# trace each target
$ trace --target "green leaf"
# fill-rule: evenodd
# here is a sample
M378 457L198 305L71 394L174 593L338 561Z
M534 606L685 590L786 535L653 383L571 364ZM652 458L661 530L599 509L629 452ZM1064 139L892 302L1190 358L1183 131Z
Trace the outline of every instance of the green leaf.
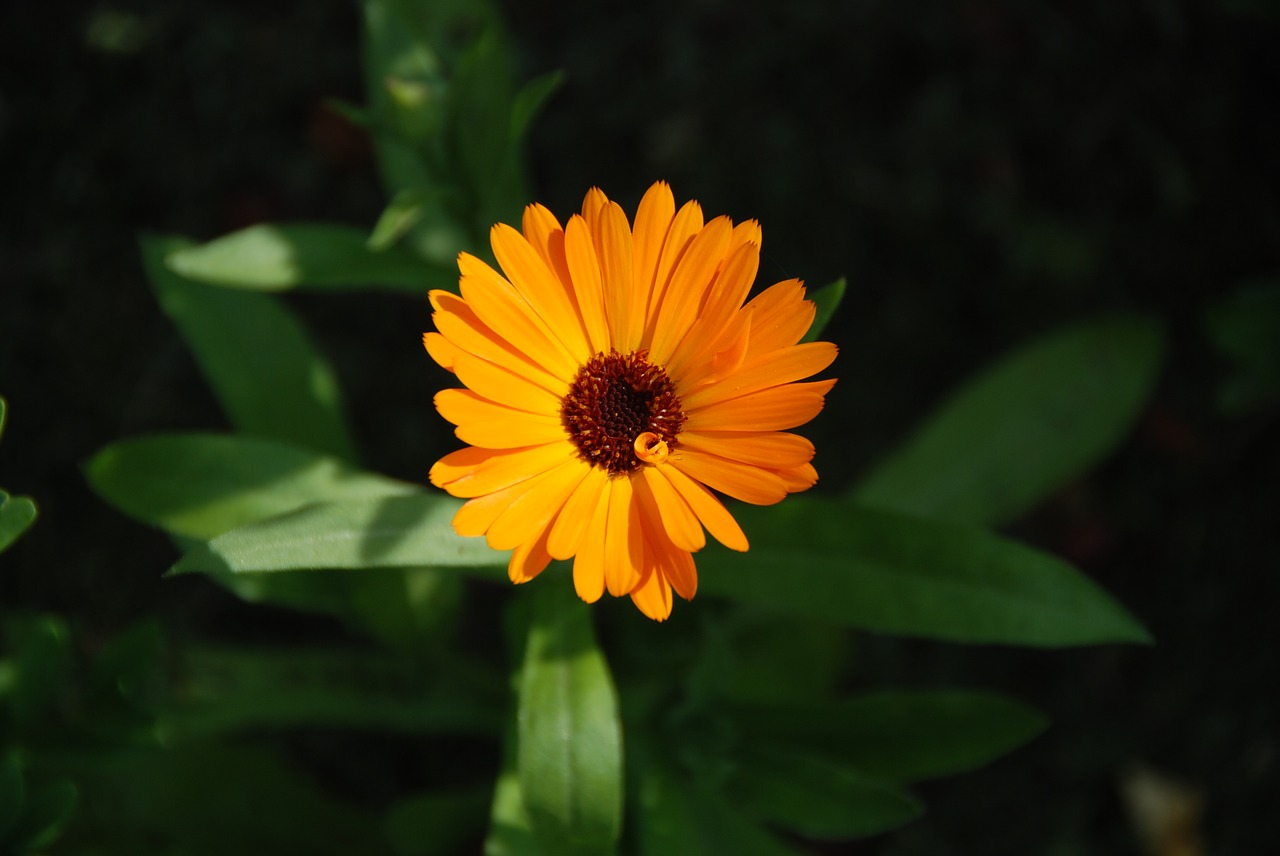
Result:
M411 188L398 192L384 210L367 240L367 246L372 251L384 251L391 247L415 226L423 217L428 205L432 200L432 193L424 188Z
M564 73L558 70L540 76L525 84L516 95L511 111L511 145L516 148L522 143L533 122L543 109L550 98L562 85L565 79Z
M1118 642L1151 642L1148 632L1105 592L1062 560L976 529L857 506L849 502L797 496L776 507L736 506L734 513L751 540L751 550L741 555L712 546L699 556L699 591L797 615L825 619L877 632L973 643L1000 643L1050 647Z
M720 790L702 781L689 781L697 776L677 775L666 762L645 751L640 768L638 793L635 800L640 821L637 830L641 856L719 856L723 854L750 854L754 856L798 856L799 852L785 844L745 815L739 807L731 805Z
M1032 707L998 694L973 691L883 691L835 703L797 705L743 706L736 708L736 720L746 730L748 743L775 745L839 761L870 777L894 782L910 782L975 770L1039 735L1049 721Z
M533 831L533 827L524 805L519 774L516 768L516 727L513 715L508 726L506 736L503 742L503 765L496 782L490 812L490 822L483 849L484 856L546 856Z
M1164 348L1164 333L1157 321L1141 318L1119 318L1074 327L1033 342L965 383L919 428L912 438L881 463L855 489L852 495L865 504L959 522L999 525L1010 521L1034 507L1104 457L1125 436L1149 396L1158 374Z
M26 496L12 497L0 489L0 552L6 550L33 523L37 516L37 509L32 499Z
M453 287L457 272L424 262L413 254L390 246L371 248L364 232L352 227L328 224L255 225L202 244L173 251L164 258L169 268L181 276L202 283L253 290L278 291L301 287L326 289L380 286L424 296L430 288Z
M78 791L71 782L62 781L34 789L27 800L25 812L19 825L12 835L12 852L23 853L43 850L53 844L60 836L71 818L78 799Z
M808 331L801 341L806 342L816 341L831 320L843 299L846 289L846 282L843 277L807 295L808 299L812 300L817 307L815 318Z
M106 841L118 853L180 853L192 856L224 856L228 854L303 853L318 856L347 856L354 853L382 856L392 853L381 833L379 817L324 792L309 775L295 768L283 754L251 744L204 743L183 745L173 748L96 753L77 763L74 772L83 797L74 822L66 830L59 848L68 853L99 852Z
M922 807L913 797L893 785L872 779L827 758L756 747L744 755L739 770L727 787L745 803L747 812L769 823L793 830L807 837L822 839L846 839L869 836L900 826L922 814Z
M368 730L380 733L442 733L492 735L500 730L501 721L491 697L456 680L448 682L385 657L340 650L308 649L282 650L201 648L190 651L181 660L179 685L181 692L159 713L157 731L166 745L241 732L302 726Z
M305 330L283 303L269 295L219 288L196 283L175 274L163 264L166 256L190 245L181 239L143 238L141 243L146 271L161 306L181 332L232 424L245 433L296 443L348 459L354 458L354 445L346 429L341 410L341 396L336 374L312 343Z
M6 422L7 410L7 403L4 397L0 395L0 438L2 438Z
M382 826L397 856L438 856L442 854L467 852L484 827L487 804L487 793L468 791L454 792L422 793L397 802L388 812Z
M621 728L616 695L608 667L594 637L590 607L577 600L565 585L551 585L550 581L533 591L533 611L520 686L518 714L518 771L524 803L539 838L550 853L602 853L611 851L620 833L623 797Z
M101 498L133 518L181 536L204 540L239 526L323 501L372 498L419 493L419 487L354 468L336 459L282 443L234 435L194 434L155 435L112 444L95 455L84 467L88 482Z
M1205 327L1214 344L1235 364L1236 373L1222 384L1218 394L1219 408L1230 414L1241 414L1280 397L1280 283L1272 281L1259 281L1242 286L1230 296L1213 304L1205 313Z
M23 772L14 753L8 752L0 762L0 845L5 841L17 826L24 810L26 799L26 785Z
M497 569L506 567L507 553L491 550L483 539L457 536L449 522L461 503L439 493L362 499L313 505L274 518L236 528L185 554L171 572L244 573L313 569L342 569L427 567L483 569L486 576L497 576Z

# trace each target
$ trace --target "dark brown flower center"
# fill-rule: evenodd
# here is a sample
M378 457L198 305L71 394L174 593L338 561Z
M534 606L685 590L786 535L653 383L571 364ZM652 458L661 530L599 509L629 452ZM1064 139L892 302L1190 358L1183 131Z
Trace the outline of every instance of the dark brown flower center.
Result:
M608 354L597 353L580 369L562 403L561 421L584 460L608 471L611 476L635 471L642 463L636 452L636 440L644 433L655 435L642 440L641 450L646 452L665 442L661 455L665 458L666 448L673 448L687 418L683 411L673 383L662 367L647 362L647 350L624 355L613 351Z

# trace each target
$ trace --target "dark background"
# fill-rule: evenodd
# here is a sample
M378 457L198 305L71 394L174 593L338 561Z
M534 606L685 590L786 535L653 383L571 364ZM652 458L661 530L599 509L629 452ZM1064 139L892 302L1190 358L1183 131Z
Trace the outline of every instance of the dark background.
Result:
M533 131L530 167L537 198L565 217L594 183L630 209L655 178L711 212L761 220L766 237L761 279L803 278L815 287L845 275L851 288L830 335L842 346L837 393L816 427L822 488L842 487L894 444L955 383L1009 348L1065 323L1117 311L1147 312L1168 324L1169 350L1157 392L1126 443L1095 471L1047 503L1011 534L1068 557L1123 600L1155 633L1156 648L1025 652L869 639L858 680L1002 688L1039 706L1056 721L1047 735L988 770L925 788L930 814L907 830L847 850L888 855L958 853L1130 854L1143 852L1120 791L1138 764L1204 798L1187 827L1214 854L1265 854L1280 848L1276 605L1279 599L1280 414L1274 401L1227 415L1216 404L1230 365L1205 336L1205 310L1244 282L1275 276L1280 265L1280 23L1269 4L1186 2L693 2L649 5L567 1L504 4L522 76L563 69L568 79ZM0 389L11 409L0 453L0 485L37 499L41 520L0 562L0 607L63 612L92 639L149 613L232 637L248 611L208 588L159 580L173 553L167 542L102 505L86 488L78 466L106 442L154 430L223 428L225 421L141 276L134 236L141 231L209 237L259 221L336 220L371 226L384 203L366 139L324 106L328 96L362 103L358 12L345 2L295 4L125 0L113 3L7 3L0 11ZM438 383L418 344L429 315L423 304L397 296L319 295L294 299L339 370L369 467L421 482L442 436L429 399Z

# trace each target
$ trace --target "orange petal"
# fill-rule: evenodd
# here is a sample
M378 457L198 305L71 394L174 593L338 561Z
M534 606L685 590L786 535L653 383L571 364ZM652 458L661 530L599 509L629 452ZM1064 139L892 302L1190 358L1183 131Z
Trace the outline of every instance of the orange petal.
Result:
M549 565L551 558L545 549L546 535L545 530L541 537L526 542L517 547L512 553L508 568L509 579L514 583L519 584L530 581L544 570Z
M659 181L654 183L644 195L637 209L633 230L634 284L645 300L644 312L647 317L655 284L654 280L658 263L671 222L675 215L675 207L672 191L665 182Z
M524 543L541 538L569 496L586 475L590 466L575 457L548 472L531 489L509 504L504 512L495 520L486 533L489 546L495 549L513 549Z
M647 516L657 520L671 542L683 550L693 552L705 547L705 535L697 517L687 503L654 467L642 467L639 471L640 478L635 483L636 494Z
M745 360L731 375L716 383L707 385L682 398L684 409L689 412L758 391L809 377L826 368L833 362L837 354L837 346L828 342L811 342L777 350Z
M693 431L735 430L740 431L777 431L796 427L814 418L823 408L825 394L833 387L835 379L803 383L795 383L774 387L690 412L686 428Z
M668 371L674 376L684 376L687 367L694 366L723 347L721 343L721 336L740 309L755 279L759 261L759 246L755 244L742 244L731 253L714 283L691 331L675 350L667 364Z
M732 228L728 217L720 216L709 222L693 240L672 273L665 295L658 307L658 316L650 349L650 361L664 366L694 322L704 297L712 283L715 272L723 260Z
M715 490L742 501L757 505L770 505L781 501L787 494L786 484L776 473L758 467L685 448L671 456L671 464L683 473Z
M608 505L602 494L609 480L606 471L596 467L589 467L587 474L564 503L563 509L552 525L548 542L548 550L555 559L568 559L578 552L598 505Z
M601 597L605 587L605 565L608 513L614 480L606 479L599 501L592 512L581 544L576 554L573 569L574 586L578 596L587 603L593 603Z
M555 216L545 206L535 203L525 207L522 219L522 231L525 237L538 253L548 268L557 272L557 255L553 247L556 235L563 235L563 229Z
M633 499L633 490L630 476L611 479L608 507L608 526L606 536L604 559L605 584L611 595L620 596L629 593L639 582L643 565L643 538L638 509Z
M816 305L810 301L804 300L804 288L801 282L793 279L780 282L764 290L747 304L747 308L753 309L751 355L761 354L797 343L811 327L816 313Z
M671 588L663 573L655 567L649 569L630 593L633 603L644 615L656 621L664 621L669 617L672 607Z
M472 499L462 505L455 514L452 523L454 530L461 535L471 537L482 536L509 504L530 489L536 482L530 479L481 497Z
M466 353L460 353L455 360L454 370L460 380L469 388L484 398L519 410L546 415L558 415L561 408L561 398L543 387L532 382L525 376Z
M794 493L801 492L810 488L819 481L816 469L810 464L806 463L795 467L775 470L786 485L788 493Z
M592 187L587 191L582 205L581 214L594 233L596 228L596 221L600 212L609 202L607 196L597 187Z
M438 365L447 370L452 371L458 348L437 332L425 332L423 336L423 343L429 354Z
M523 235L513 228L504 224L497 224L490 230L491 245L506 277L545 323L551 332L580 363L591 356L579 318L562 282Z
M604 288L600 264L588 224L580 215L573 215L568 224L565 237L565 253L577 304L593 353L609 353L611 341L604 305Z
M812 461L815 446L807 439L799 435L779 432L755 433L727 432L702 432L685 430L678 437L682 449L693 449L733 460L774 468L796 467Z
M708 532L727 548L742 552L748 549L748 541L736 521L724 506L707 488L691 479L670 464L663 464L655 467L690 506Z
M646 328L642 343L642 347L648 347L653 338L660 307L664 301L669 285L671 273L684 254L693 238L703 229L703 213L696 201L688 201L676 214L672 220L665 237L654 274L653 287L649 297Z
M447 295L439 300L440 308L431 316L436 328L456 348L494 363L522 375L552 392L561 394L568 388L568 382L549 373L542 364L520 351L482 321L462 298L455 295Z
M488 452L488 458L465 474L455 475L458 469L450 459L460 455L456 452L442 459L431 470L431 481L454 496L469 498L479 497L535 477L547 472L575 456L577 451L567 440L538 446L506 450L468 449L461 452ZM448 471L443 468L447 461L451 465Z
M610 202L601 210L597 224L598 231L596 235L603 280L604 303L613 346L624 354L637 350L644 325L648 293L633 287L633 250L631 230L625 214L617 203Z

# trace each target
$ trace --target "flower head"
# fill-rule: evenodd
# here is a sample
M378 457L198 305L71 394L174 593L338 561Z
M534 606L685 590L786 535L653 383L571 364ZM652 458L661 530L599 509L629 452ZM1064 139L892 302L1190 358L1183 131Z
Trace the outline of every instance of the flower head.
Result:
M620 207L595 188L563 227L545 207L531 204L524 212L522 231L499 223L491 232L491 245L503 274L466 252L459 257L461 295L431 291L436 331L423 335L428 353L466 387L438 392L434 403L468 447L446 455L431 468L430 481L455 496L468 499L452 521L460 535L485 536L491 547L512 550L508 571L513 583L530 581L554 559L573 559L573 584L583 601L627 594L648 617L663 621L672 611L672 591L691 600L698 584L692 554L705 546L704 529L731 550L747 551L748 539L712 490L752 504L770 505L817 482L811 442L786 430L810 421L821 409L834 380L798 383L831 364L836 346L823 342L800 344L816 313L799 280L780 281L746 302L759 264L761 229L754 220L735 225L725 216L706 222L696 201L677 209L669 186L659 181L645 194L631 224Z

